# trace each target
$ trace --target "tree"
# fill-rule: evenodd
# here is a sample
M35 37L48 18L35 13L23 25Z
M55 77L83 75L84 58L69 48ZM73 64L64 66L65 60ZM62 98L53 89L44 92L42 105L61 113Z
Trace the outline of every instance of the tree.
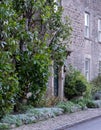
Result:
M13 108L15 102L14 98L16 97L16 94L18 86L18 80L17 75L15 71L15 67L14 63L13 56L14 53L17 48L16 40L12 34L15 26L14 17L15 19L15 14L12 8L11 7L11 1L9 0L10 1L4 0L6 1L0 1L0 118L7 113Z
M12 61L11 63L14 67L14 71L13 74L17 74L17 76L19 84L19 91L17 92L17 96L16 96L18 101L23 99L27 97L27 93L31 92L31 94L32 94L30 98L33 102L37 102L44 93L46 89L47 83L49 76L49 66L52 60L55 60L57 64L62 65L65 58L66 58L67 54L67 47L68 45L62 43L64 40L69 38L71 31L71 27L67 18L63 24L62 19L62 9L61 5L56 11L54 7L58 4L52 0L5 0L5 2L2 0L1 5L4 9L0 11L4 11L0 13L2 14L6 14L3 16L1 15L2 20L0 20L2 27L2 33L0 34L4 33L0 40L1 41L1 45L3 45L3 49L1 46L1 51L8 50L11 54L10 59L11 57Z
M18 54L15 55L20 58L16 59L15 57L17 65L17 70L19 77L19 82L22 94L21 95L26 97L26 94L31 91L32 93L33 101L38 100L41 95L40 93L44 91L46 88L46 84L48 80L49 75L48 68L51 60L55 60L57 63L62 65L64 60L66 57L67 46L66 44L62 44L62 41L67 38L70 34L71 33L71 29L70 25L67 19L66 23L63 23L61 18L62 16L62 7L59 7L57 11L55 11L54 7L58 4L53 1L47 0L36 0L38 1L29 0L23 1L25 0L14 0L13 3L13 7L16 12L18 16L17 24L19 24L19 29L16 34L19 39L19 50Z

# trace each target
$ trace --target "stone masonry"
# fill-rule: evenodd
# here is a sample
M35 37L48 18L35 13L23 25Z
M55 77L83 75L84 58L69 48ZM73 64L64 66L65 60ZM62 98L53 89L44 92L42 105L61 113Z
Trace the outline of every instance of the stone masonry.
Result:
M68 57L66 61L68 67L68 64L72 64L76 69L80 70L82 74L86 76L85 67L86 69L86 62L85 64L86 59L89 59L89 81L95 78L99 73L99 60L101 63L101 42L98 41L98 19L101 19L101 0L61 0L61 4L64 8L63 17L64 20L64 17L68 16L70 20L72 28L73 29L71 39L72 43L70 47L70 50L72 50L72 52L70 56ZM64 92L64 80L65 76L64 71L64 67L62 67L58 77L58 95L62 100L64 96L63 94ZM54 70L52 66L51 65L51 69L52 75L49 80L48 93L49 96L54 96L54 90L55 92L54 85ZM84 34L85 30L85 12L89 14L89 38L86 38ZM67 42L69 41L64 41Z
M101 43L99 42L98 41L98 19L101 19L101 0L62 0L62 5L64 9L63 17L64 16L69 16L70 19L72 24L71 24L73 29L71 41L72 41L72 45L71 48L73 52L72 52L70 57L68 58L67 63L71 63L73 66L79 70L85 75L85 58L89 58L90 60L90 79L88 80L91 80L97 76L99 72L99 61L101 61ZM90 28L89 38L85 38L84 33L84 14L85 12L89 13L90 21L89 19L90 26L89 24Z

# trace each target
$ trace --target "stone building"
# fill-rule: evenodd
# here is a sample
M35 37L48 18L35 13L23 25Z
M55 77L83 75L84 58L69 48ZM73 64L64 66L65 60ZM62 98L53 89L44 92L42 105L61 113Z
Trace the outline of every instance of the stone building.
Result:
M67 59L67 65L70 64L72 64L76 69L80 70L82 74L84 74L88 81L89 81L96 77L100 72L101 74L101 0L62 0L61 3L64 9L63 16L63 17L68 16L69 16L73 30L71 38L72 43L71 46L72 53L71 54ZM57 79L54 78L54 70L51 68L53 72L53 74L50 79L50 84L49 88L51 89L51 95L56 95L60 97L61 98L63 98L64 78L65 76L64 73L64 69L62 68L58 76L57 75ZM54 93L57 92L57 94ZM58 83L55 83L56 82Z

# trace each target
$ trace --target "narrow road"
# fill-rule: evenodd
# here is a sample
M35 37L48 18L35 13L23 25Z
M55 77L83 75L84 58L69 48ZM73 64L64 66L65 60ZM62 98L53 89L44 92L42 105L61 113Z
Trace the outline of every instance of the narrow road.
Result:
M101 117L96 119L95 119L82 123L69 128L63 130L101 130Z

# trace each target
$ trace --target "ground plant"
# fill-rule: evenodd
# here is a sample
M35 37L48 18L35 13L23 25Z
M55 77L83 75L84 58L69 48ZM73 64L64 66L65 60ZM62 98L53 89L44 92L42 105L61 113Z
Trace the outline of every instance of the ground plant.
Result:
M99 75L99 76L94 79L93 79L91 83L93 87L92 88L92 94L97 93L95 92L101 91L101 75Z
M82 96L86 95L86 96L91 94L89 94L90 92L91 86L90 85L85 78L79 71L75 69L70 65L70 67L68 68L66 76L64 89L65 97L70 100L70 99L74 99L73 98Z

